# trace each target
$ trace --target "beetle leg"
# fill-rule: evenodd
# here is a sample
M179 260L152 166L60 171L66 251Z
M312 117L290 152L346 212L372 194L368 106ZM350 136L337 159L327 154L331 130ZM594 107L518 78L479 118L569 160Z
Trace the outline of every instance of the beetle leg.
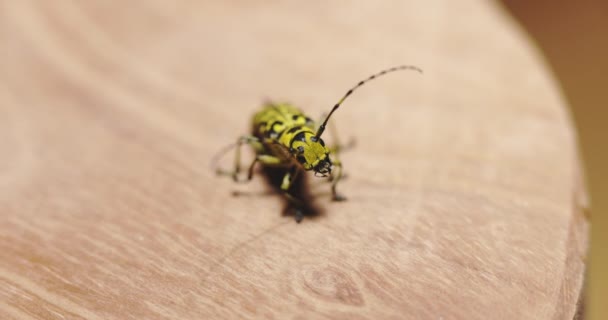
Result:
M303 214L302 210L303 204L301 200L295 197L289 193L289 189L291 188L292 184L297 178L300 173L299 168L294 166L291 170L286 173L281 184L281 189L288 200L294 205L295 209L295 218L298 223L303 219Z
M332 194L332 200L337 201L342 201L346 200L346 197L337 193L336 188L337 184L341 179L343 175L342 174L342 164L337 158L333 163L336 169L337 172L334 177L333 172L330 177L332 184L331 188Z
M259 162L267 166L275 166L279 165L279 166L283 164L283 161L279 158L270 155L266 155L262 154L263 155L257 155L256 157L249 166L247 178L244 180L236 180L234 181L241 182L247 182L251 180L252 180L253 176L255 164Z
M259 155L257 155L255 159L252 162L249 167L247 179L247 181L251 180L253 176L253 170L257 162L261 162L263 164L267 166L279 166L283 164L283 161L279 158L274 156L263 154Z
M264 146L257 137L249 135L239 137L237 141L236 146L234 166L234 171L227 171L220 168L217 169L216 173L220 175L227 175L232 177L235 182L243 182L238 179L238 176L241 170L241 145L246 144L251 145L258 154L264 152ZM258 159L256 158L250 166L250 172L247 181L251 180L253 166Z

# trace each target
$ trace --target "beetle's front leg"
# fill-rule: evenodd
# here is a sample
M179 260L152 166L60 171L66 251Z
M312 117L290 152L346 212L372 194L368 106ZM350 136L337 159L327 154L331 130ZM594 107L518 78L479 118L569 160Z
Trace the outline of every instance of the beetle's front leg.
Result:
M264 146L257 137L249 135L239 137L237 141L236 146L234 162L234 171L229 171L219 168L215 171L219 175L224 175L232 177L235 182L246 182L252 179L252 170L255 164L258 160L258 157L251 163L248 176L246 180L239 180L239 174L241 170L241 146L244 144L248 144L252 146L256 152L256 153L260 153L264 152Z
M283 164L283 161L279 158L270 155L260 154L262 155L257 155L250 165L248 171L247 180L243 180L245 181L249 181L252 179L255 166L258 162L259 162L267 166L279 166Z

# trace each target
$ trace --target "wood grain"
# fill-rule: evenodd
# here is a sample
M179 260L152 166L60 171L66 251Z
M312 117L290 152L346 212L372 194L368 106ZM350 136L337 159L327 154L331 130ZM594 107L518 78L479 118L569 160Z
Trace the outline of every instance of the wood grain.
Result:
M98 1L21 1L0 2L0 151L0 319L573 319L581 293L588 229L582 210L586 205L575 136L564 99L535 48L495 3L483 1L383 2L279 2L143 1L126 3ZM344 139L355 137L358 146L342 157L349 177L341 187L349 202L331 203L326 183L310 178L309 187L322 214L297 225L290 216L283 216L281 198L263 193L269 188L259 176L247 186L216 177L208 168L212 154L250 129L250 117L265 97L288 100L320 117L351 84L379 68L403 63L421 66L425 75L395 74L379 80L356 93L333 118ZM248 196L231 197L235 189Z

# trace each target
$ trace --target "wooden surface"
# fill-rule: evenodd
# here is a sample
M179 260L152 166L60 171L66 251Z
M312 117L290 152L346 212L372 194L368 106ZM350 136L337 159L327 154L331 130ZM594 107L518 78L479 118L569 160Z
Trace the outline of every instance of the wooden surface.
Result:
M162 0L132 3L80 1L48 2L26 0L0 2L0 214L0 319L230 319L573 319L581 292L588 228L582 211L586 203L577 154L576 139L564 100L536 50L500 7L487 1L382 2L280 3L247 2L241 5L192 1L174 5ZM354 136L358 146L342 157L348 177L340 188L350 201L332 204L326 183L310 178L310 189L322 214L298 224L283 214L281 198L264 193L268 186L260 176L246 186L215 177L208 167L212 154L250 129L250 117L265 97L293 101L317 117L326 112L347 87L377 69L401 63L420 65L425 75L397 73L371 84L354 95L333 118L344 140ZM247 196L232 197L235 190Z

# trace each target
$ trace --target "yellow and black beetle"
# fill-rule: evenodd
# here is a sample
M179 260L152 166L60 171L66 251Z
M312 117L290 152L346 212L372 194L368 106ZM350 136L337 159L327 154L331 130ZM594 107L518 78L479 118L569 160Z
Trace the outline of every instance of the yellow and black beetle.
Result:
M388 73L400 70L412 70L422 73L421 69L414 66L404 65L383 70L359 82L347 92L335 105L319 126L310 118L297 108L287 103L278 103L268 102L263 107L253 118L253 131L251 135L241 136L232 147L236 147L234 170L228 171L217 169L218 174L231 176L236 182L252 180L255 165L259 162L266 166L281 167L286 169L280 188L296 209L295 219L298 223L303 219L302 200L297 198L289 192L293 182L302 171L315 171L315 176L328 177L332 180L331 192L333 201L345 200L345 198L337 193L336 187L342 176L342 163L338 160L337 156L342 146L327 147L321 137L332 114L338 109L345 99L366 82ZM256 157L249 166L248 173L244 180L238 177L241 171L240 158L240 148L244 143L252 146L256 153ZM330 154L334 155L334 160L330 160Z

